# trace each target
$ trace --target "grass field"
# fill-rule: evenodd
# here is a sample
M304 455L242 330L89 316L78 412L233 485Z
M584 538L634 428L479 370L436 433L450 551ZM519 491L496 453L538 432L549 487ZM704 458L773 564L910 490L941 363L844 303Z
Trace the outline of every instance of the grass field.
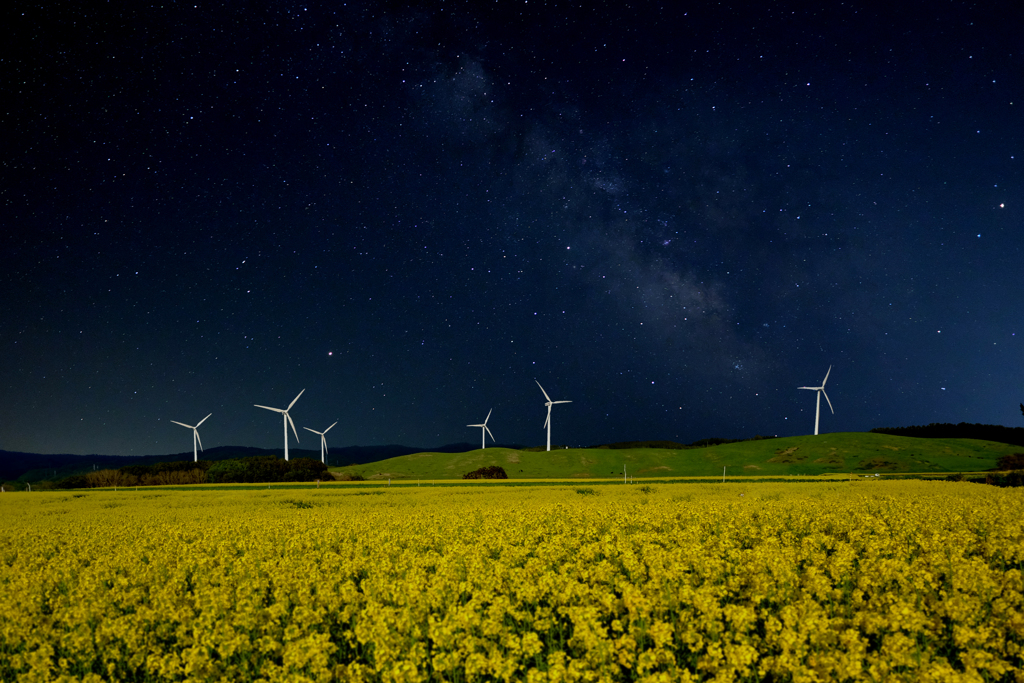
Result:
M0 625L0 681L365 681L369 682L572 681L1019 681L1024 662L1024 491L963 483L853 479L810 486L772 483L612 485L391 487L334 485L301 489L205 488L0 494L0 582L7 604Z
M538 452L494 448L480 449L463 453L419 453L362 465L332 468L331 472L360 474L368 479L419 480L452 479L484 466L498 465L505 469L510 479L569 479L622 478L624 465L627 475L637 478L698 477L721 477L724 466L728 477L750 476L765 477L835 474L876 474L979 472L994 468L999 457L1024 450L1019 446L967 439L924 439L869 433L835 433L742 442L687 450L651 449L572 449Z

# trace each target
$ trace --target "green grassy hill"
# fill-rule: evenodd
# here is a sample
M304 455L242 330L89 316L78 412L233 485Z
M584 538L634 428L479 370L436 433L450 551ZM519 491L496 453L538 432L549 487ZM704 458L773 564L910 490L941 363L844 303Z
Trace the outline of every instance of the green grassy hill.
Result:
M869 474L976 472L994 468L999 457L1023 450L1020 446L968 439L927 439L868 433L836 433L750 441L693 449L569 449L546 452L531 452L502 448L479 449L463 453L418 453L362 465L331 468L334 473L357 473L368 479L459 479L466 473L484 466L498 465L504 468L510 479L563 479L622 478L624 464L628 474L636 478L691 477L721 477L724 466L727 476L756 476L765 477L838 473Z

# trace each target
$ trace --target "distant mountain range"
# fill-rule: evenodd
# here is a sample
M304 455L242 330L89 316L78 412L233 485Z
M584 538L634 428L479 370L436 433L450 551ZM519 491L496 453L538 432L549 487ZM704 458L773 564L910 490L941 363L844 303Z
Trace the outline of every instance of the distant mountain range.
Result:
M131 465L151 465L156 463L191 460L194 454L187 452L163 455L131 456L54 454L35 454L0 450L0 480L7 481L19 480L28 481L55 480L100 469L115 469ZM356 464L366 464L413 453L428 452L458 453L476 449L477 445L464 442L429 448L412 447L397 445L332 447L327 457L328 465L332 467ZM216 461L257 456L270 456L281 457L280 450L249 447L222 446L211 448L200 453L200 459ZM290 458L320 458L320 450L289 448ZM502 447L518 449L523 447L517 444L497 445Z

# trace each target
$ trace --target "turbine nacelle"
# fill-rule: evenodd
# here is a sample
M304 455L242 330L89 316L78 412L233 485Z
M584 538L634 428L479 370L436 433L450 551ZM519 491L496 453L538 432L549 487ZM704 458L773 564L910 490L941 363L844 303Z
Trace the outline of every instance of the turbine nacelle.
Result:
M486 447L486 435L490 434L492 441L496 441L487 424L490 416L494 409L492 408L485 419L484 423L480 424L471 424L466 426L471 427L477 427L482 428L482 449Z
M327 448L325 434L338 423L336 422L321 432L305 427L303 428L321 436L322 462L325 462L325 454L329 452Z
M830 366L823 381L821 386L815 387L798 387L798 389L805 390L812 390L818 392L817 398L815 424L815 435L817 435L818 431L820 411L820 397L824 395L831 411L834 415L834 410L831 404L830 400L825 391L825 386L832 367Z
M545 404L547 408L547 416L543 427L541 428L547 430L547 450L550 451L550 434L551 412L552 405L573 402L568 400L552 401L546 392L536 379L535 381L544 395L546 400Z
M289 413L290 410L295 404L304 392L304 388L293 400L286 409L281 409L255 404L253 406L282 414L284 422L284 448L285 460L288 461L288 444L287 433L288 425L290 424L297 442L300 442L294 423Z
M193 430L194 436L194 460L197 461L197 457L196 444L198 443L199 450L204 450L198 432L198 427L212 415L212 412L198 422L195 426L188 425L180 422L171 420L170 422Z

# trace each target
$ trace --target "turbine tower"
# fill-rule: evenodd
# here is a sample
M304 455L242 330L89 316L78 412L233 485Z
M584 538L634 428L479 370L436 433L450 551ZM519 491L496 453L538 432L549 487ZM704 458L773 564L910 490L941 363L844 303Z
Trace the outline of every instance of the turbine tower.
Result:
M288 411L292 408L304 391L304 388L293 400L286 409L280 409L254 404L257 407L280 413L283 415L284 429L284 460L289 461L288 441L287 432L289 423L290 423L297 442L300 442L295 429L294 423L290 417Z
M798 387L798 389L813 390L817 392L817 396L814 434L818 436L819 430L820 400L823 393L833 414L834 414L834 410L832 407L824 388L831 370L831 366L830 366L823 381L821 386L817 387Z
M466 425L469 427L478 427L482 428L482 444L481 448L484 449L486 448L486 435L489 434L491 435L492 441L496 441L492 434L487 426L487 422L491 413L493 410L492 408L488 413L487 418L485 418L485 422L481 424L476 424Z
M171 422L193 430L194 438L194 462L198 460L196 447L198 442L198 448L202 450L201 440L198 434L198 427L213 414L211 413L205 417L194 426L172 420Z
M321 432L305 427L303 428L321 436L321 457L322 463L326 464L325 458L325 454L327 451L326 440L325 435L331 428L337 424L337 421L330 426Z
M545 404L547 407L547 417L543 428L547 428L547 451L550 451L551 443L551 431L550 427L551 421L551 409L554 404L568 403L573 401L552 401L543 388L536 379L535 381L547 400Z

